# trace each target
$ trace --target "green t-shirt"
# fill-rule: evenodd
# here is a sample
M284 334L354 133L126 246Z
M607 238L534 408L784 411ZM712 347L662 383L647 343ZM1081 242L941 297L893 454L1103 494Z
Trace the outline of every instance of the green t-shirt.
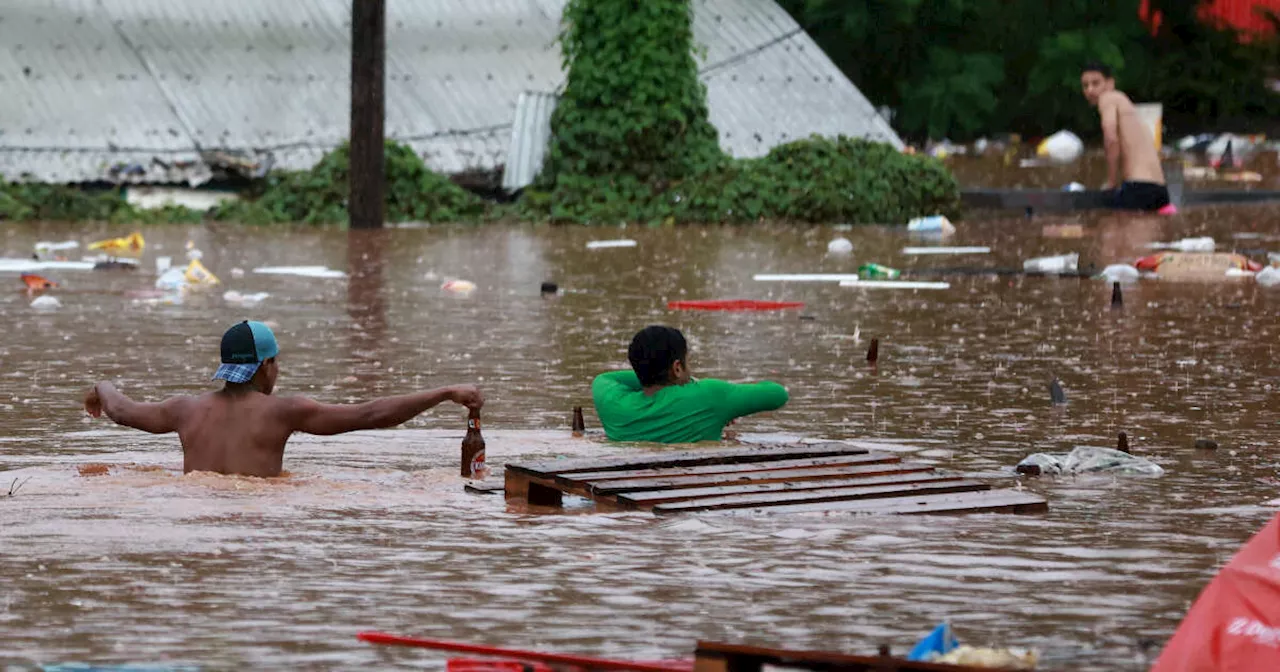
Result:
M620 441L645 441L667 443L684 443L721 440L724 427L736 418L759 412L777 409L788 401L788 393L785 388L774 382L735 384L713 379L701 379L682 385L667 386L652 395L646 395L635 371L617 371L601 374L594 379L591 387L596 411L609 439Z

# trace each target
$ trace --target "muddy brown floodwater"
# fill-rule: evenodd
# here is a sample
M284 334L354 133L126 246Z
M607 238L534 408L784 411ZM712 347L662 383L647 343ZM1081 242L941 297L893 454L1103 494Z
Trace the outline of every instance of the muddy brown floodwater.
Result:
M1225 247L1280 251L1280 211L1242 207L1188 210L1175 218L976 218L962 223L952 245L991 245L989 256L903 257L904 233L881 227L626 228L442 227L393 229L380 234L241 228L150 227L143 272L54 272L61 309L35 312L12 272L0 278L0 650L0 661L19 666L70 661L161 663L211 669L418 669L442 665L442 654L374 648L353 638L364 628L517 647L650 659L690 656L697 638L869 653L882 641L902 652L940 620L950 619L963 642L1039 648L1045 670L1142 670L1215 570L1274 513L1280 490L1276 396L1279 292L1244 283L1188 284L1147 281L1126 288L1123 311L1109 309L1110 285L1097 280L954 276L949 291L866 291L829 285L753 283L757 272L851 272L868 260L897 267L1018 266L1026 256L1079 250L1084 264L1133 259L1148 241L1211 234ZM1168 471L1162 478L1087 477L1031 480L1025 486L1050 500L1048 515L951 517L539 515L507 510L500 497L464 494L455 471L465 414L457 407L436 408L402 429L329 438L298 437L289 447L281 480L182 474L177 438L127 431L83 416L77 396L90 382L107 377L144 400L208 389L221 331L246 316L273 322L282 348L280 391L339 403L462 381L484 386L489 461L638 450L568 435L572 406L590 408L589 378L624 363L628 337L646 323L670 323L689 334L696 374L738 380L769 378L787 385L793 397L785 409L739 422L738 429L766 438L804 436L870 440L936 465L1013 486L1012 466L1028 453L1113 444L1118 431ZM136 305L130 293L151 288L156 254L180 255L191 239L225 287L171 306ZM36 241L121 235L121 228L3 225L0 255L22 257ZM804 311L752 314L667 312L667 299L802 299ZM231 273L264 265L322 264L351 272L350 280ZM272 294L258 307L240 309L221 300L222 289ZM1083 223L1080 239L1044 238L1045 224ZM455 276L479 285L467 298L441 293L441 282ZM638 247L587 251L587 240L634 237ZM828 258L825 244L838 234L854 241L853 255ZM1056 374L1070 401L1052 408L1045 384ZM869 371L863 357L870 337L880 338L880 368ZM559 282L563 295L539 297L543 280ZM1198 437L1217 440L1216 453L1193 449Z

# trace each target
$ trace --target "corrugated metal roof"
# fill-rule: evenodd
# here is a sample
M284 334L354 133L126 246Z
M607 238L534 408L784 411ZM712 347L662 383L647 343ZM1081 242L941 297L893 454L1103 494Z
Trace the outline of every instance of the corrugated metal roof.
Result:
M0 10L0 88L0 175L54 182L112 179L135 182L202 181L209 178L210 150L233 150L276 167L305 169L348 136L350 0L110 0L9 0ZM387 10L387 134L414 147L434 170L451 173L502 166L510 149L517 99L526 91L555 92L563 81L556 38L563 0L391 0ZM901 145L863 97L773 0L695 0L695 38L709 49L705 70L711 114L726 149L737 156L758 156L776 143L815 132L873 136Z

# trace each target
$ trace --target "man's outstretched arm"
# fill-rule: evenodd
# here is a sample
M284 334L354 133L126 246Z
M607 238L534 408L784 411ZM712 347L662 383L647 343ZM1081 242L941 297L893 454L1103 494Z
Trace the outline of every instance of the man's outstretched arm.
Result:
M331 435L366 429L376 429L396 426L445 401L449 401L471 408L480 409L485 401L480 391L473 386L455 386L379 399L365 403L345 405L324 404L305 397L295 397L284 400L286 418L291 430L316 435Z
M173 397L158 403L135 402L121 392L111 382L100 382L93 386L86 394L84 401L85 410L93 417L99 417L103 414L118 424L156 434L167 433L177 431L182 407L187 403L188 397Z

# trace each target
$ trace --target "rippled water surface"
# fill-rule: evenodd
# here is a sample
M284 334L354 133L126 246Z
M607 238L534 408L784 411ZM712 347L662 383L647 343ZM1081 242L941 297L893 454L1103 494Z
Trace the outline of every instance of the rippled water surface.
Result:
M989 256L904 257L900 248L920 242L887 228L417 228L362 235L335 231L151 227L143 272L56 272L60 310L35 312L13 273L0 277L0 473L0 662L161 662L217 668L438 668L442 654L372 648L353 636L366 629L538 649L649 659L688 657L697 638L870 653L883 641L902 651L945 617L966 643L1038 647L1046 669L1142 669L1218 566L1275 512L1280 419L1275 412L1279 292L1243 283L1192 284L1146 281L1126 288L1123 310L1111 311L1104 281L956 274L948 291L867 291L827 285L753 283L757 272L851 272L868 260L903 268L1016 267L1028 256L1079 250L1084 264L1133 259L1148 241L1210 234L1227 247L1280 251L1280 215L1270 208L1192 209L1175 218L974 219L948 244L992 246ZM338 403L463 381L484 386L490 462L641 450L568 435L571 407L590 406L590 376L624 364L628 337L646 323L672 323L689 335L694 373L733 380L769 378L787 385L793 399L780 411L739 421L742 433L875 440L910 457L1012 487L1012 465L1028 453L1112 444L1119 430L1168 473L1159 479L1087 477L1027 482L1051 503L1048 515L940 517L742 516L548 515L508 510L500 497L465 494L455 471L464 414L456 407L435 408L403 429L292 441L285 460L288 477L265 480L182 473L177 438L129 431L83 416L78 394L95 380L110 379L143 400L208 389L222 330L244 317L271 321L282 346L280 391ZM180 257L191 239L226 287L171 307L135 304L157 253ZM121 235L123 228L7 225L0 229L0 257L26 256L36 241ZM781 298L807 302L803 311L757 314L668 312L668 299ZM321 264L351 272L350 280L231 274L265 265ZM222 289L272 294L257 308L227 306ZM1083 223L1081 239L1046 238L1044 225ZM445 294L439 285L454 276L479 285L468 298ZM587 240L634 237L638 247L588 251ZM854 241L851 257L827 257L825 243L838 234ZM1051 408L1045 383L1059 376L1070 404ZM879 370L868 370L863 355L870 337L881 339ZM1198 436L1219 441L1216 453L1192 449ZM540 282L559 282L561 296L540 298ZM106 475L80 475L93 464L110 465Z

